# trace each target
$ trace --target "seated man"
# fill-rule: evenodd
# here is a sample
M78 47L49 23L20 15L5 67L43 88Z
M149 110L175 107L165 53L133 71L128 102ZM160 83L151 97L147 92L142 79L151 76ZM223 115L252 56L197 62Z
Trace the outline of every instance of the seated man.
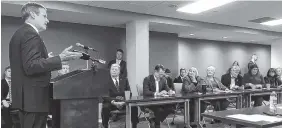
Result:
M150 75L144 79L143 84L143 92L144 96L159 96L175 94L175 92L170 89L169 88L163 76L164 76L164 67L161 65L157 65L156 67L155 65L155 70L153 75ZM154 112L154 116L156 117L149 119L151 127L158 128L160 128L160 122L163 122L169 114L173 112L173 108L172 110L173 105L154 105L147 107Z
M175 89L173 81L171 77L171 71L169 69L165 69L165 76L168 87L172 90L175 91Z
M11 69L9 65L8 67L6 67L4 71L3 78L1 81L1 116L3 120L5 123L6 124L1 127L8 128L12 128L12 118L10 114L11 109L12 110L11 106L12 102L11 89Z
M110 74L111 76L106 85L108 89L108 91L109 97L104 97L103 100L102 115L101 113L102 119L102 126L103 124L104 128L108 128L108 123L110 116L110 112L114 110L125 110L125 105L124 98L125 96L124 91L130 91L130 87L127 78L123 78L119 77L120 70L120 66L117 64L112 64L110 70ZM132 128L137 128L138 118L138 111L137 107L132 107L131 110L131 114Z
M175 78L173 82L176 83L183 83L183 81L184 77L188 74L186 74L186 69L182 68L180 70L180 75L176 78Z

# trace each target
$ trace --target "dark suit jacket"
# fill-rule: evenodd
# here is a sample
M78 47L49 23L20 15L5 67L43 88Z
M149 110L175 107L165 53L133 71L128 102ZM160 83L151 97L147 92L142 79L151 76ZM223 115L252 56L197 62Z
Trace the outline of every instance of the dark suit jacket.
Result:
M167 80L167 84L170 89L175 91L175 89L173 81L171 77L167 77L166 80Z
M154 96L155 91L156 93L156 88L155 79L153 75L149 75L148 77L144 78L143 85L143 95L146 96ZM163 90L169 91L170 89L167 84L165 79L164 78L160 78L159 85L159 92L161 92Z
M127 78L127 65L125 61L123 59L120 63L120 77L125 78ZM110 68L112 64L116 63L116 60L111 60L108 65L108 68Z
M1 82L1 101L6 99L8 95L9 91L9 86L6 80L4 79L2 79Z
M123 78L119 77L119 91L118 91L114 82L110 76L109 79L106 85L105 85L108 89L108 97L103 97L103 101L104 99L103 103L109 103L113 100L117 101L116 98L118 96L126 97L125 96L124 91L131 91L129 83L127 78Z
M231 76L229 73L227 74L222 75L221 79L221 83L225 86L230 89L231 80ZM235 85L240 86L242 86L243 82L242 84L243 80L243 77L241 75L237 75L239 76L235 79Z
M51 71L61 69L61 61L59 56L48 58L48 54L44 42L34 28L27 24L22 25L13 35L9 45L9 55L11 67L11 71L12 91L12 96L13 102L12 107L14 108L23 110L29 112L48 112L49 108L49 84L51 76Z
M183 81L179 75L178 77L174 79L174 83L183 83ZM184 79L184 78L183 77L183 79Z

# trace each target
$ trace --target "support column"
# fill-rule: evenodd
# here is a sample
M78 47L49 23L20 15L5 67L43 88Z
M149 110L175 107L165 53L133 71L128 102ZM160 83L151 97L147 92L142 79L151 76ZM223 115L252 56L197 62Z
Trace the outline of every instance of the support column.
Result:
M147 76L149 75L149 22L144 20L139 20L137 21L133 21L126 24L126 46L127 58L126 56L127 63L128 77L129 83L134 97L135 96L139 93L137 93L136 85L138 85L138 87L139 91L143 91L143 79Z

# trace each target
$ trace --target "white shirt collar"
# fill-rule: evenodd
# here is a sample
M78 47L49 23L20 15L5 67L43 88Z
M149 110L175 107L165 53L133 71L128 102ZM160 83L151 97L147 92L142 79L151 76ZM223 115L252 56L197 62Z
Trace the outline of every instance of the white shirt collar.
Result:
M39 31L35 26L30 23L26 22L26 24L30 25L31 27L35 29L38 34L39 32Z
M119 76L115 77L112 77L112 79L115 83L116 79L119 83Z

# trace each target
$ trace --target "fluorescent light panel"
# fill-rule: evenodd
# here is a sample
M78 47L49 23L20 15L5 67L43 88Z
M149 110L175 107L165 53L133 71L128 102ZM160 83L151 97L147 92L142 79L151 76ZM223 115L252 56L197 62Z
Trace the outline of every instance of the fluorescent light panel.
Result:
M282 23L282 19L276 19L278 20L273 20L261 23L260 24L271 26L281 25Z
M195 14L203 12L220 6L236 1L237 0L199 0L193 3L177 9L177 11L182 12L190 13Z

